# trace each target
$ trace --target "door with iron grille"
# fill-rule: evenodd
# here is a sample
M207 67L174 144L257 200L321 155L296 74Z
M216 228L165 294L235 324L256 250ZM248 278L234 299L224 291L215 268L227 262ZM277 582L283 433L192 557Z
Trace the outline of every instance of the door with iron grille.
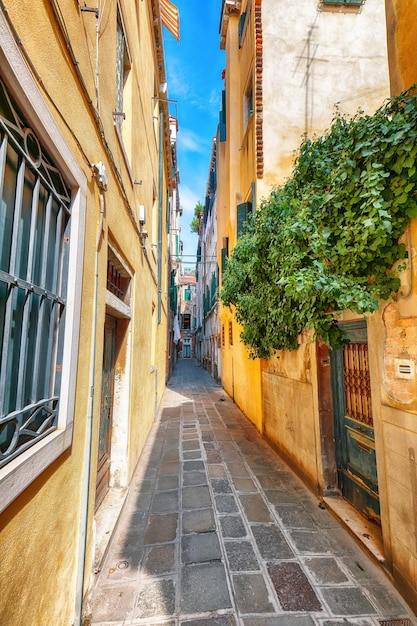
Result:
M95 508L97 509L101 503L109 489L110 471L111 438L112 434L112 420L114 389L115 360L116 356L116 334L117 320L109 315L106 315L104 334L103 361L101 403L98 451L98 460L96 486L96 493Z
M380 514L374 432L371 399L367 334L366 321L362 321L342 325L350 342L342 349L332 351L332 384L335 425L336 453L339 487L344 497L367 518L380 522Z

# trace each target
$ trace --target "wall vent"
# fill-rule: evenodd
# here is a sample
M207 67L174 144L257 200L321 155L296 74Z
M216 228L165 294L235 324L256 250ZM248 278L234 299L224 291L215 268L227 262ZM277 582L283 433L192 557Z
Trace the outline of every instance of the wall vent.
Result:
M415 364L412 359L398 358L394 359L394 363L395 377L399 379L404 379L413 380L415 377Z

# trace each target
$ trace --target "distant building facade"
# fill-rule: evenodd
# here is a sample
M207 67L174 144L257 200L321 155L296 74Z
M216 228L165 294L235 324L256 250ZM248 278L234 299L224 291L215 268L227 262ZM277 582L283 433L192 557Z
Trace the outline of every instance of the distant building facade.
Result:
M178 293L180 289L181 263L182 248L181 233L181 221L182 211L180 203L179 189L180 177L177 162L177 143L178 121L172 116L170 116L170 132L173 170L171 183L172 189L172 195L168 207L168 222L167 226L168 234L168 338L166 378L168 379L172 373L176 363L180 339L179 324L179 318L180 314Z
M181 338L179 355L183 358L195 358L196 354L195 347L195 331L197 326L196 293L196 278L195 271L189 270L185 270L180 279L180 302L179 306L180 314L180 326Z
M200 220L199 236L197 258L198 280L196 349L199 361L215 380L221 379L220 321L218 314L218 298L219 268L217 260L217 210L216 201L217 179L217 160L216 155L217 137L213 139L210 164L203 215Z

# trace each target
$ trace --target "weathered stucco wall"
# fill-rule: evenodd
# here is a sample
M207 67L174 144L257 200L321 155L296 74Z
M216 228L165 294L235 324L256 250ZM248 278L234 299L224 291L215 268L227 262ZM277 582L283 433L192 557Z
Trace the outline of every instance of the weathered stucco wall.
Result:
M166 271L162 272L162 294L161 319L157 320L158 302L157 262L151 251L150 241L159 240L151 225L158 223L151 213L158 209L154 198L159 178L158 135L154 130L154 117L158 112L153 99L159 86L158 66L153 41L154 25L149 3L107 3L98 20L93 12L80 12L77 3L59 3L74 53L77 66L93 105L89 105L52 7L53 3L34 3L27 0L12 0L7 3L8 15L15 28L23 50L32 61L35 82L62 136L84 175L86 188L85 206L86 210L85 235L79 351L76 364L77 376L72 445L13 501L0 517L1 582L0 623L8 626L73 624L79 545L82 483L88 477L84 452L88 424L90 385L94 385L89 511L84 589L88 586L94 547L92 535L103 358L103 336L106 311L118 315L106 305L108 245L112 245L131 277L130 312L120 318L116 364L116 410L118 425L114 435L116 469L113 482L127 486L155 416L155 403L161 399L165 383L166 338ZM132 63L126 94L123 148L114 126L117 9L121 5L131 55ZM92 174L92 163L104 162L108 178L108 188L101 206L98 188ZM142 248L136 209L140 203L147 207L149 237ZM95 259L98 240L97 310L95 310ZM166 198L166 162L161 197ZM99 114L102 127L97 127L93 106ZM164 225L162 247L166 250L166 229ZM45 138L49 150L54 155L54 148L50 140ZM30 122L34 114L29 107L25 110ZM166 252L162 253L162 268L166 267ZM91 358L93 362L94 381L90 376ZM165 220L165 204L160 213ZM105 149L103 136L109 148Z
M417 270L416 256L417 238L417 227L414 219L407 237L410 263L408 268L402 275L402 286L397 300L381 303L379 312L371 317L368 325L369 329L370 361L375 430L381 509L381 520L383 533L385 556L393 571L396 580L405 596L417 611L417 378L416 374L417 368L417 287L415 278ZM398 369L399 362L410 367L410 377L403 378Z
M264 435L281 454L291 463L310 485L315 488L319 480L316 457L317 451L317 404L314 398L315 390L312 383L312 358L315 348L314 344L306 342L302 344L297 352L287 352L281 351L267 362L263 361L262 374L263 404L263 421Z
M382 2L365 2L361 9L350 7L326 7L304 0L296 5L267 0L262 3L263 37L263 144L265 173L262 181L258 181L258 197L266 196L273 185L282 184L290 174L295 155L304 135L313 136L322 135L330 125L338 107L342 114L354 115L359 109L373 112L389 94L388 70L384 7ZM318 424L318 381L315 373L316 361L315 349L303 343L295 353L280 353L279 360L273 358L263 369L264 432L312 484L322 483L320 436L317 432Z
M383 531L385 555L392 568L396 581L417 612L417 465L416 461L417 443L417 283L417 225L414 219L404 238L408 251L408 269L402 273L402 284L397 302L381 303L379 312L371 318L369 325L369 338L374 348L370 355L372 381L373 405L378 416L375 432L380 490L382 527ZM394 96L417 82L417 61L414 52L417 30L415 18L415 3L411 0L386 0L387 38L391 91ZM408 365L413 372L409 378L398 378L398 358Z
M389 87L384 6L383 1L365 2L360 8L329 6L307 0L292 3L262 0L263 42L263 141L265 174L259 185L258 198L267 195L273 185L282 184L291 171L295 153L306 132L310 137L320 135L330 126L337 109L343 114L351 115L362 109L372 113L389 95Z
M235 246L237 236L237 205L248 200L251 189L251 182L254 178L253 139L253 125L251 120L245 130L244 125L244 99L247 86L253 71L253 38L251 32L253 25L253 18L248 15L247 32L242 49L239 45L238 28L239 14L233 14L228 20L227 36L225 41L226 57L226 69L225 84L227 101L226 114L226 129L227 137L225 142L218 142L218 179L217 194L218 236L218 263L221 268L220 250L224 245L224 237L228 238L230 254ZM239 339L241 329L234 319L233 311L220 305L219 314L222 331L222 382L224 388L258 430L262 430L262 410L260 362L248 359L248 352Z

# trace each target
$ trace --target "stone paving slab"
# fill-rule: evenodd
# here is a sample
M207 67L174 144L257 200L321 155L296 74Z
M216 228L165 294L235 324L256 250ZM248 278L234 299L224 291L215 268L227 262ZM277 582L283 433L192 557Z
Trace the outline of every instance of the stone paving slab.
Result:
M220 387L192 360L180 360L162 400L158 419L151 431L129 489L121 516L85 607L86 626L223 626L417 626L417 620L385 576L366 556L344 529L271 449Z

